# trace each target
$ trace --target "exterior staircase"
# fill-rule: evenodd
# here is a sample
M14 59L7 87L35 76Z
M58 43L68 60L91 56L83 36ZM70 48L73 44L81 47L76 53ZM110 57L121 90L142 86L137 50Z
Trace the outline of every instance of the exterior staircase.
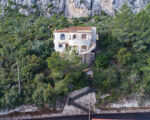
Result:
M87 88L78 94L72 95L74 96L69 96L67 101L67 105L70 106L72 106L85 112L85 113L89 113L90 112L92 114L96 113L92 110L89 111L89 107L91 107L89 102L87 106L82 105L76 101L83 97L87 95L95 92L95 90L91 87L89 87Z
M78 95L68 99L68 105L71 105L77 108L82 110L87 113L89 112L89 108L87 108L81 105L76 102L75 101L75 100L80 98L90 93L93 93L95 91L91 89L88 89L88 90L79 94ZM94 111L90 110L90 113L94 114Z
M68 95L67 103L64 109L63 114L70 115L85 114L89 113L90 112L92 114L96 113L94 111L96 110L97 111L95 107L96 99L94 86L93 85L92 74L90 75L89 73L87 80L88 84L89 82L89 87L83 88L79 90L77 90L73 92Z

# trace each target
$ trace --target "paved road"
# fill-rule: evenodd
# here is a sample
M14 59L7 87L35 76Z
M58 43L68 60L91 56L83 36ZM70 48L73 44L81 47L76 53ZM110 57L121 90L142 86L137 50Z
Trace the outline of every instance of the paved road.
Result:
M92 115L91 118L95 118L108 119L112 119L117 120L115 119L120 120L150 120L150 113L128 113L124 114L104 114ZM71 116L65 117L67 116L59 117L49 118L35 119L38 120L88 120L88 115L82 115L78 116Z

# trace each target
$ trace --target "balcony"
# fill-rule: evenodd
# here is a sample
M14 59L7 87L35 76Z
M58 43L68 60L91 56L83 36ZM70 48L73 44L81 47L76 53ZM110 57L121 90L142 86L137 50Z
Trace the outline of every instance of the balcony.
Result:
M72 45L79 45L77 46L82 45L87 45L88 46L91 42L91 40L87 40L77 39L72 39L74 40L69 40L69 44Z

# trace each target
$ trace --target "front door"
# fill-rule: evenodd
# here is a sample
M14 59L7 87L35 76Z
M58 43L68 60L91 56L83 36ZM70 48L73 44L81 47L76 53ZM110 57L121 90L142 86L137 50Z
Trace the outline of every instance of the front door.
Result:
M68 44L66 44L66 50L68 48Z

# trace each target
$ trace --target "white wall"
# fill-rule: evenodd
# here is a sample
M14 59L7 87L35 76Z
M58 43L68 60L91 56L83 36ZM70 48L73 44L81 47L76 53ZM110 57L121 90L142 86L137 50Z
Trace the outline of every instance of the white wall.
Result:
M57 43L56 42L54 49L56 50L54 51L62 52L66 50L66 48L65 43L64 45L63 43L61 48L59 48L59 44Z
M96 27L92 27L92 40L96 41Z
M79 46L79 47L84 45L88 47L89 47L89 46L91 42L91 34L87 33L70 33L71 37L72 36L75 34L77 34L77 39L73 39L69 40L69 44L72 46L75 45ZM87 38L86 39L82 39L82 34L86 34L87 36Z
M69 34L67 33L54 33L55 36L54 43L63 42L68 42L69 38ZM60 38L61 34L65 34L65 40L61 40Z
M78 46L79 50L78 48L79 54L81 54L81 48L84 44L85 47L86 45L88 50L91 44L92 40L95 40L96 42L96 27L92 27L92 34L90 33L54 33L55 37L54 41L55 47L55 51L57 51L61 52L65 51L65 49L66 45L64 44L68 44L70 46L74 46L74 45ZM61 40L60 38L61 34L64 34L65 36L65 40ZM86 39L82 39L82 34L86 34L86 36L87 34ZM76 34L77 36L77 38L75 39L73 39L73 35ZM59 44L63 44L63 47L61 48L59 48ZM71 35L71 40L70 38Z

